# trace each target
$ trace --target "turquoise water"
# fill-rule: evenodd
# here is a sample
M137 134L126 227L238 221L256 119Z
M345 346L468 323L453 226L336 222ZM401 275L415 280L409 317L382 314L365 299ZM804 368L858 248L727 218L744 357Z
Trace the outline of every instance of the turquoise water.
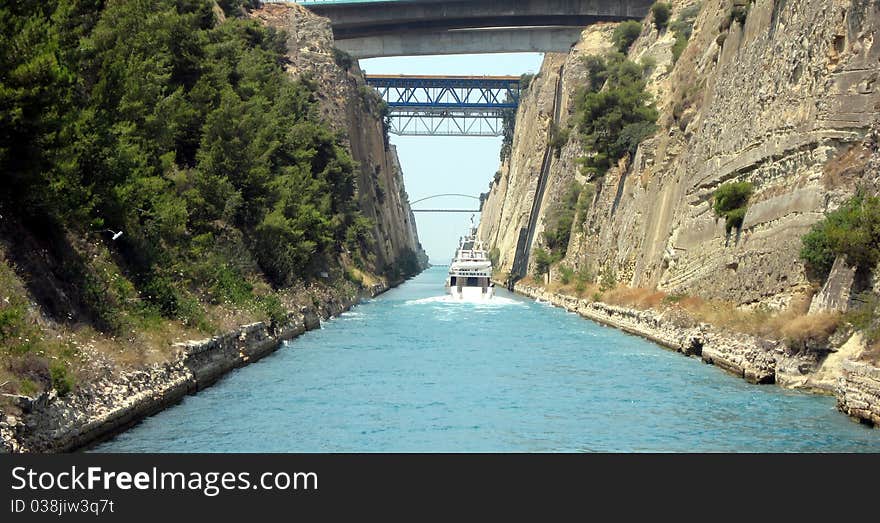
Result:
M496 451L533 452L580 451L796 451L801 452L880 451L880 432L855 423L836 411L834 398L787 391L774 386L754 386L694 359L662 349L653 343L598 325L563 310L525 300L499 289L497 305L448 304L441 300L445 268L437 267L299 338L259 362L231 373L218 384L151 418L98 447L98 451L137 452L264 452Z

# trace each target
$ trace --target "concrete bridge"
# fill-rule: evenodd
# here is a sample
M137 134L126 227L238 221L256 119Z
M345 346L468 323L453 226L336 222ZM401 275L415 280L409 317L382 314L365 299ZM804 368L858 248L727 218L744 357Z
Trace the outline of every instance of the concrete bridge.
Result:
M344 0L299 0L298 3L331 20L337 47L357 58L393 56L511 52L566 52L577 40L583 28L596 22L642 19L655 0Z

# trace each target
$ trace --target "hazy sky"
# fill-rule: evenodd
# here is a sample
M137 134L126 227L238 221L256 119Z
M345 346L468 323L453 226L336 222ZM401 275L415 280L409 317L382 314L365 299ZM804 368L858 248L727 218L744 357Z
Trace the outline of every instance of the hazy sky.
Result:
M501 138L473 137L469 138L449 137L404 137L392 135L391 142L396 145L404 173L406 187L412 201L435 194L452 193L470 194L476 197L487 190L494 173L498 170ZM515 75L538 72L544 55L538 53L467 55L381 58L361 60L360 65L365 72L375 74L493 75ZM453 255L460 236L466 232L470 221L470 214L446 213L415 213L421 241L432 263L447 264ZM439 198L414 205L414 208L478 208L478 201L465 198Z

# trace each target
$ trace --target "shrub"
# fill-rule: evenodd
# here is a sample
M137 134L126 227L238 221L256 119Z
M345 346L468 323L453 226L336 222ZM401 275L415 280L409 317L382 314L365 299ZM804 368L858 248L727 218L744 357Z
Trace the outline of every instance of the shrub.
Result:
M576 181L572 180L559 202L548 211L543 236L548 248L553 256L555 262L565 257L570 239L572 226L576 211L576 207L583 187Z
M561 127L553 121L550 127L549 140L548 144L554 151L557 156L558 156L561 149L569 140L570 136L570 128L566 127Z
M658 31L663 31L668 25L671 14L672 6L668 3L657 2L652 6L651 11L654 25Z
M354 63L353 57L348 53L338 48L334 47L332 51L333 51L333 57L336 64L342 69L347 71L351 69Z
M670 27L674 34L675 40L672 49L673 59L673 63L677 62L686 47L689 40L692 34L695 20L699 12L700 5L698 4L682 11L678 18L672 23Z
M577 201L576 212L577 222L580 227L583 227L596 192L595 184L591 183L586 183L581 191Z
M490 249L488 254L490 261L492 264L493 268L497 269L499 267L500 255L500 251L498 247L494 247Z
M617 286L617 278L615 272L609 268L604 271L600 280L599 288L603 292L613 289Z
M70 393L73 389L75 385L75 381L73 377L66 366L60 362L53 362L49 369L52 387L56 390L59 396L63 397Z
M273 294L257 297L256 302L258 310L263 313L269 323L271 328L278 329L282 327L288 320L287 312L277 295Z
M781 325L781 332L790 346L804 346L808 344L821 346L827 344L830 336L836 331L840 323L841 319L840 315L836 313L822 313L818 314L806 315L797 316Z
M836 257L845 256L849 264L863 270L873 269L880 260L880 198L875 196L867 197L856 195L844 203L836 210L827 214L823 220L815 224L802 239L803 246L800 254L812 276L823 279L827 276Z
M560 277L560 281L563 285L567 285L571 283L574 277L574 269L564 265L559 268Z
M720 185L713 194L713 209L717 216L726 218L726 232L729 234L734 228L738 229L741 228L746 210L748 201L754 191L754 186L749 182L734 182Z
M576 276L578 282L585 284L591 284L595 282L596 277L595 273L589 263L584 263L579 269Z
M745 24L751 6L752 0L735 0L730 12L728 19L730 24L737 22L741 25Z
M642 32L642 24L633 20L629 20L619 24L615 29L612 35L612 42L617 50L622 53L627 53L629 49Z
M538 248L533 251L534 263L534 275L537 280L542 280L545 275L549 274L550 267L554 261L551 254L543 248Z

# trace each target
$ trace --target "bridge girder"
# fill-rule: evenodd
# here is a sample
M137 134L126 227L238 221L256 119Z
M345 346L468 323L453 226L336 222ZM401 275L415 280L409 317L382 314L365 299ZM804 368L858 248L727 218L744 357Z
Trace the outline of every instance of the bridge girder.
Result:
M520 96L520 78L515 76L493 77L378 75L366 75L366 82L377 90L390 109L390 133L405 136L501 136L503 132L503 120L505 111L514 111L518 105Z

